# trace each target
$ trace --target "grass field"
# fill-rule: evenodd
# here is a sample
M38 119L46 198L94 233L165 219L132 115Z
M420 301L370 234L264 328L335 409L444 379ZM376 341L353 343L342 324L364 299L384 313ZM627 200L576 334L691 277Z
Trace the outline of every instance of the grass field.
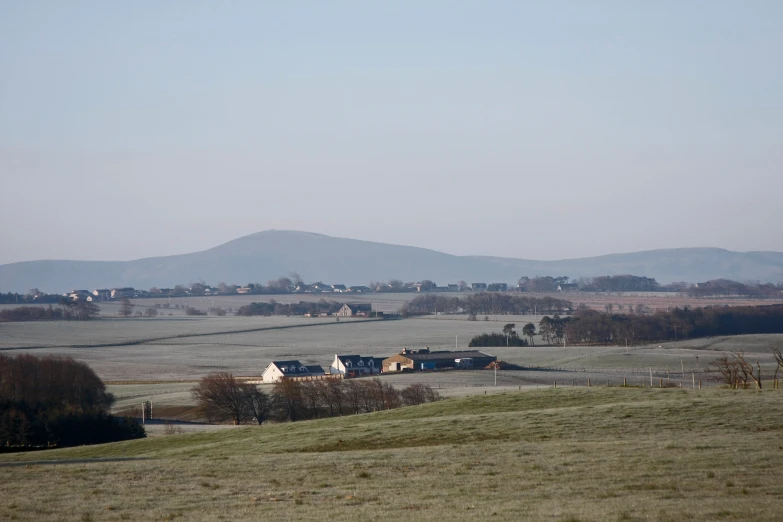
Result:
M366 415L180 435L99 446L0 456L0 519L11 520L332 520L551 520L555 521L696 520L781 520L783 501L783 391L680 390L623 388L586 388L530 391L447 400L437 403Z

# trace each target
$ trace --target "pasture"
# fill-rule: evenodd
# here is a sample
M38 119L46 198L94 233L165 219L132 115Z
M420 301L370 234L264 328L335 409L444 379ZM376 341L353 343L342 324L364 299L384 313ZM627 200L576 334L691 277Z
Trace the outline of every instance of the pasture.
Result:
M357 416L175 435L105 445L0 456L0 520L235 520L239 519L356 520L550 520L554 521L659 520L780 520L783 501L781 434L783 430L783 392L617 388L536 390L447 400L426 405Z

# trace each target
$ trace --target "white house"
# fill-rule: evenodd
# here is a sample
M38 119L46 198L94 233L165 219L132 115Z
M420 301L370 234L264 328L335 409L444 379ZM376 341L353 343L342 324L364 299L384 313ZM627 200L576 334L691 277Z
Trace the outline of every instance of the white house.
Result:
M382 369L382 364L383 358L368 357L356 355L340 355L336 354L330 368L330 374L338 374L343 375L350 374L354 374L358 376L365 375L373 375L380 374Z
M372 312L372 305L369 303L364 303L360 304L344 304L340 310L334 314L340 317L352 317L350 316L366 317L370 316Z
M116 288L111 290L111 299L120 299L126 297L133 297L135 292L134 288L128 287L123 288Z
M295 378L318 377L322 377L326 374L321 366L307 366L297 360L289 360L285 361L274 361L269 364L262 374L262 379L263 383L274 383L278 382L283 378Z

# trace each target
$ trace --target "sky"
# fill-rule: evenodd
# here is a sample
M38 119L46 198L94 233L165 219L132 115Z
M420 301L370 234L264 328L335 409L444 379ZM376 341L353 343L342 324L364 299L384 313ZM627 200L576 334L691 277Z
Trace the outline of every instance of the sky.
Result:
M112 2L0 1L0 264L35 259L123 260L203 250L241 236L269 229L287 229L430 248L455 254L557 259L664 248L710 246L738 250L783 250L783 95L783 1L457 1L168 1Z

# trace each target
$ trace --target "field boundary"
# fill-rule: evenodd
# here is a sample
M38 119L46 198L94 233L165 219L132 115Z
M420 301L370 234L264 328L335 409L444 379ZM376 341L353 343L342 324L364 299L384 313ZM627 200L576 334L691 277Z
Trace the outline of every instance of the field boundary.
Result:
M285 325L260 327L245 329L210 332L181 334L150 338L125 340L116 342L88 344L66 344L2 347L0 351L45 349L56 348L91 348L114 347L132 346L169 340L220 335L225 335L297 328L320 327L334 325L339 325L362 324L374 322L385 321L382 317L378 319L371 319L353 320L349 321L307 324Z

